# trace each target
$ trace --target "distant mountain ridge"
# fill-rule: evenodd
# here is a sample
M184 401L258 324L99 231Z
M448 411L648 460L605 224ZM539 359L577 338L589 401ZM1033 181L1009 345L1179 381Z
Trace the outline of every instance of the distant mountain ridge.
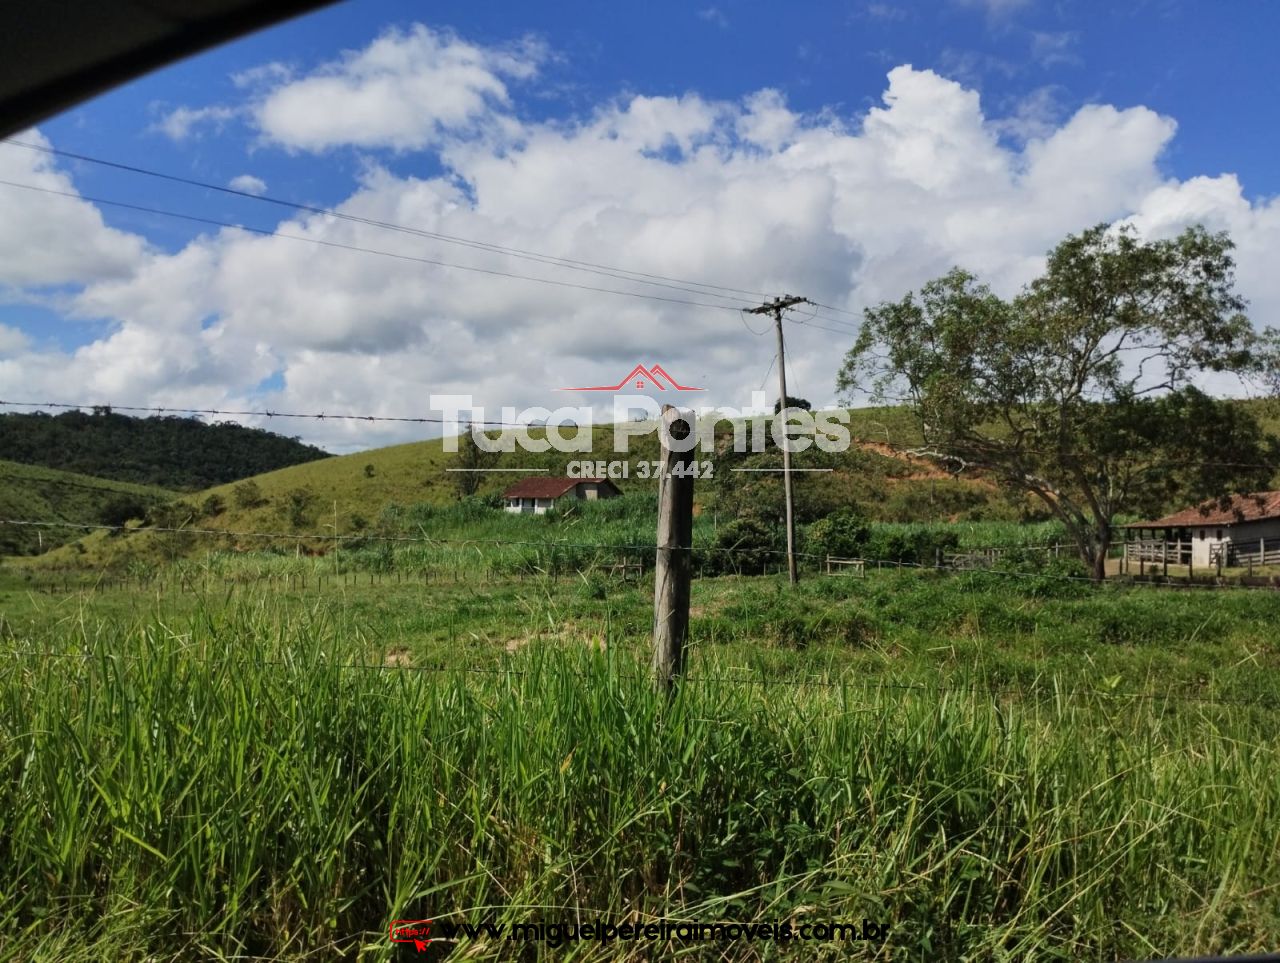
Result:
M54 416L41 412L0 414L0 459L126 482L178 490L195 491L267 472L329 457L329 453L293 438L229 422L209 424L190 417L164 416L143 418L127 416L102 408L90 414L72 410Z

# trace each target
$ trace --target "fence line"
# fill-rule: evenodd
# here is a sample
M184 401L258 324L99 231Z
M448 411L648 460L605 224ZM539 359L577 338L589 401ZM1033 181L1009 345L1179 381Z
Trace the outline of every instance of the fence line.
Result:
M578 542L517 539L443 538L420 535L388 535L372 533L337 535L326 533L247 532L181 527L149 526L133 529L101 524L29 519L0 519L0 526L73 528L87 531L99 530L135 534L146 532L231 539L287 540L299 545L304 542L327 544L358 542L417 544L441 547L476 548L490 546L526 547L549 551L596 550L650 554L656 552L656 543L622 543ZM1137 578L1127 575L1105 580L1111 584L1139 584L1162 588L1280 588L1280 578L1262 579L1239 579L1234 584L1221 580L1176 582L1154 576ZM900 559L857 557L845 561L862 563L864 567L949 571L962 571L944 566L937 557L932 564ZM675 550L698 553L745 556L786 556L785 549L702 545ZM1091 577L1053 573L986 569L983 574L1000 577L1041 579L1096 584ZM828 556L812 552L796 552L796 556L822 564Z

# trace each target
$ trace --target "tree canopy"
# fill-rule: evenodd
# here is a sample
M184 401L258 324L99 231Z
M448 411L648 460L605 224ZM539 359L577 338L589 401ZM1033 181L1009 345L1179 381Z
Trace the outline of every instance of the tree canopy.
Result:
M1065 524L1097 579L1102 578L1117 514L1154 511L1174 497L1183 503L1267 486L1278 454L1251 414L1199 391L1195 382L1226 375L1274 391L1278 337L1274 330L1256 331L1244 313L1246 305L1235 289L1230 237L1194 226L1171 240L1143 240L1131 228L1100 225L1065 240L1049 253L1044 273L1011 299L1000 298L970 273L958 268L902 298L866 310L864 325L839 374L839 391L908 402L916 414L926 450L958 469L977 468L993 474L1006 488L1036 496Z
M231 422L211 424L192 418L172 416L137 418L111 412L110 408L96 408L92 414L71 410L55 416L39 413L9 413L0 415L0 458L122 481L186 490L199 490L276 469L328 457L328 453L295 439Z

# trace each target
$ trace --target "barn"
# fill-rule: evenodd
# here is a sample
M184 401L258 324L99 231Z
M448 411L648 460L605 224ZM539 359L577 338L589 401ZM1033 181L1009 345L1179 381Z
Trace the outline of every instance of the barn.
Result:
M1280 563L1280 491L1267 491L1234 496L1225 500L1211 500L1153 521L1141 521L1127 525L1126 558L1161 562L1165 557L1171 564L1189 564L1195 567L1260 565Z
M506 490L503 495L505 511L513 513L544 514L562 499L570 500L593 501L620 496L621 492L613 482L605 478L531 477L522 480Z

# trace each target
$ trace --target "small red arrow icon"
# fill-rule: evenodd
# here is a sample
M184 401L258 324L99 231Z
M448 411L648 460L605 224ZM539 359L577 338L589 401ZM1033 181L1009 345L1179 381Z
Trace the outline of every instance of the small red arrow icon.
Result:
M427 947L427 943L421 940L414 939L415 946L418 952L425 952Z

